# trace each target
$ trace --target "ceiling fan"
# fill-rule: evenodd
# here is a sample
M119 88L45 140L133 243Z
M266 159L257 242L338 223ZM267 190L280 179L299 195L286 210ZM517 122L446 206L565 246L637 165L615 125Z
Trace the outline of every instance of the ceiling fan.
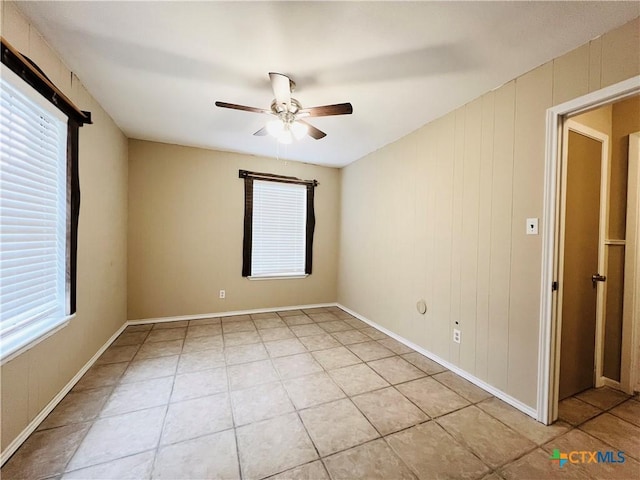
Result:
M299 101L291 97L296 85L294 81L284 74L270 72L269 75L275 98L272 102L270 109L263 109L217 101L214 104L219 107L266 114L277 118L267 122L265 126L253 134L257 136L263 136L269 134L277 138L280 143L289 144L295 139L300 139L306 135L318 140L326 136L324 132L303 120L305 118L351 114L353 110L351 103L344 103L307 108L303 108Z

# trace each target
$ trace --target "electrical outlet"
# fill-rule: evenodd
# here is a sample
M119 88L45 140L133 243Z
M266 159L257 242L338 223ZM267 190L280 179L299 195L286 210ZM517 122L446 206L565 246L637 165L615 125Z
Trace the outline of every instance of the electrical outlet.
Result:
M453 341L456 343L460 344L461 342L461 331L457 329L454 329L453 332Z
M225 299L226 292L224 291L226 290L220 290L219 293L219 298L221 299Z

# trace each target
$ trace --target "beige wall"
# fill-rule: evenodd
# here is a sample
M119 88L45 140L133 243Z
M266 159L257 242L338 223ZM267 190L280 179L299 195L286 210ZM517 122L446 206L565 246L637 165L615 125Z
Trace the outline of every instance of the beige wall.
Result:
M629 142L629 134L640 131L640 97L637 96L612 105L612 134L611 139L612 149L610 186L609 227L609 239L626 239L627 189ZM607 270L607 307L605 329L605 343L603 363L605 377L620 380L621 366L621 356L623 329L623 296L625 253L625 247L619 246L609 246L609 250Z
M612 105L612 134L611 138L612 152L611 177L610 181L611 201L609 223L609 236L613 239L625 239L627 192L627 185L629 134L640 131L640 97L637 96Z
M77 315L65 328L1 367L1 399L2 403L1 446L3 451L115 332L126 321L126 250L127 186L127 145L125 137L96 101L89 95L76 77L71 81L71 74L37 32L20 14L13 3L3 1L0 8L2 14L1 33L13 46L36 62L56 85L81 109L91 111L94 124L80 128L79 169L82 195L79 226Z
M610 104L570 118L576 122L598 131L605 134L610 138L612 133L612 112L613 106ZM610 151L609 156L610 158Z
M530 406L536 408L541 259L541 236L525 236L525 218L542 216L546 110L552 106L640 74L640 20L635 20L565 55L534 70L431 123L404 138L344 168L342 178L342 208L338 292L339 302L410 340ZM423 316L416 313L415 302L421 298L427 299L428 313ZM460 346L450 340L457 320L463 335Z
M338 234L340 210L340 171L336 169L238 154L136 140L129 140L129 223L128 314L130 319L150 318L331 302L336 300ZM315 196L316 226L314 241L313 274L303 279L251 281L241 276L244 202L244 181L237 176L240 169L281 174L320 181ZM218 298L219 289L226 289L226 299Z

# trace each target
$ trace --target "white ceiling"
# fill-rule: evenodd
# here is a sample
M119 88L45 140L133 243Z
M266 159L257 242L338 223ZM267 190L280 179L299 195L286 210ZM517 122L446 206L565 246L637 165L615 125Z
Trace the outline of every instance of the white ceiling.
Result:
M632 19L640 14L639 2L163 2L20 2L19 7L129 137L288 159L330 166L344 166L395 140L492 89ZM285 73L298 83L294 96L306 107L351 101L355 112L349 116L314 118L308 121L328 133L322 141L308 138L285 147L270 137L252 136L269 117L259 114L215 108L216 100L268 109L273 96L267 74L271 71Z

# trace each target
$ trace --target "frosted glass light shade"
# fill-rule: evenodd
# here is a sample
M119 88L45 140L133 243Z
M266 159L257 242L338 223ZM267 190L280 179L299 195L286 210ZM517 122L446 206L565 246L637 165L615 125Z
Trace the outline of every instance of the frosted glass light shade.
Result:
M294 137L298 140L299 140L305 136L308 132L308 126L305 124L298 122L294 122L291 126L291 130L293 134Z
M277 137L279 142L283 144L291 144L293 139L292 133L289 129L285 128Z
M285 127L282 121L278 119L279 120L273 120L266 123L266 129L269 134L277 138L278 138L281 133L285 130Z

